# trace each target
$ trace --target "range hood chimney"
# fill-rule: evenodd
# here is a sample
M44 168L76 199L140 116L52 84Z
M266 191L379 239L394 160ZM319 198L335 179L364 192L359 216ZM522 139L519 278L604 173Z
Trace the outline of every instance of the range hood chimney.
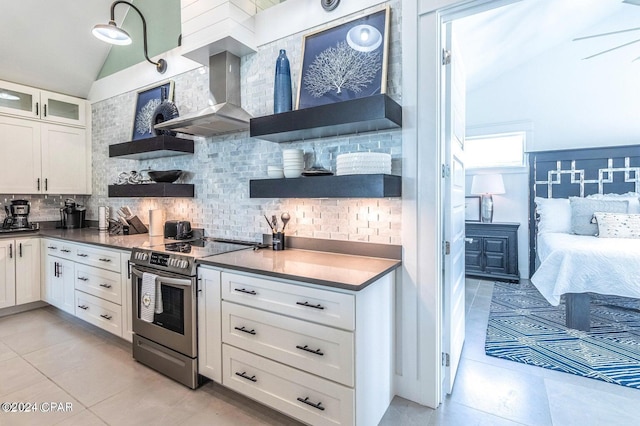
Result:
M229 52L225 51L209 57L209 85L211 106L197 112L187 114L158 124L153 127L159 130L169 130L199 136L211 136L240 131L249 130L249 121L252 116L241 108L240 87L240 58Z

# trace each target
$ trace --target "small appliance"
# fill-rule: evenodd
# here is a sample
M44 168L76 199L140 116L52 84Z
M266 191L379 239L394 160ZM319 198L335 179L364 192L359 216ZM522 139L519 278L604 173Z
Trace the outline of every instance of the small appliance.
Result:
M86 208L80 206L72 199L66 199L65 202L64 207L60 209L61 224L61 228L66 229L71 229L82 228L85 226L85 222Z
M193 234L191 227L190 221L173 220L165 221L164 228L164 237L166 238L178 240L183 240L192 238Z
M11 205L5 207L6 216L3 222L2 228L15 230L24 229L30 229L31 227L28 220L28 216L30 212L30 206L28 200L12 200Z

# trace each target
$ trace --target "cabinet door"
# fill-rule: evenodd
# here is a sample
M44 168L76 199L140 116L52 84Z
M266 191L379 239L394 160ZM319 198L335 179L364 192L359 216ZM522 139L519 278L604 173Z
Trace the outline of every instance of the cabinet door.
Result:
M508 238L492 237L484 237L484 244L485 266L485 271L489 273L506 274L507 272L507 266Z
M0 308L10 307L16 305L15 284L15 263L14 259L15 253L15 244L14 240L2 240L0 243Z
M483 269L483 255L482 251L483 241L482 237L470 236L467 234L466 238L465 249L465 269L467 273L476 272L481 272Z
M220 271L203 268L199 268L198 291L198 357L199 373L213 380L218 383L222 382L221 325L221 296Z
M16 304L18 305L41 300L40 287L40 246L38 238L27 238L25 239L19 239L15 241L15 245L16 251L15 256L16 272L15 276L16 284Z
M34 118L38 118L39 112L39 90L34 88L27 87L8 82L0 81L0 113L9 114L25 117Z
M130 252L121 252L121 285L123 290L122 307L123 326L122 337L129 342L133 342L132 315L133 315L132 308L132 281L130 273L130 266L129 264Z
M53 194L88 194L88 172L89 168L87 158L88 149L85 130L71 127L52 124L42 124L42 192Z
M45 271L45 279L44 300L56 307L75 315L74 272L74 263L68 260L59 258L54 256L47 256Z
M2 167L0 167L0 193L10 194L14 193L25 194L35 194L40 192L41 150L40 140L41 132L41 123L17 118L0 116L0 157L2 161Z
M84 127L86 124L86 101L78 98L46 91L41 91L40 98L42 105L42 109L40 113L42 119L47 121L65 124L75 125Z

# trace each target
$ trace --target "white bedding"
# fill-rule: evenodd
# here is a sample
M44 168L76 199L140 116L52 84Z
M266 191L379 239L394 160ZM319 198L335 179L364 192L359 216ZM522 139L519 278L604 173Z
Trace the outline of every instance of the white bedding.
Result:
M590 292L636 298L640 298L640 239L599 238L594 236L585 236L561 233L547 233L538 235L537 253L541 263L531 280L545 298L554 306L559 305L561 294Z

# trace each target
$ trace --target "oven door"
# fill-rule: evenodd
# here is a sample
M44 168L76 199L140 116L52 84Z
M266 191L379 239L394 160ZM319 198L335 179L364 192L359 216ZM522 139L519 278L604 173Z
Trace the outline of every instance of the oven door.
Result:
M133 331L136 335L144 337L154 342L192 358L197 357L196 298L196 277L188 277L148 268L133 266L131 270L132 274L132 312ZM162 313L154 313L153 322L142 320L140 315L142 280L143 272L155 274L162 293Z

